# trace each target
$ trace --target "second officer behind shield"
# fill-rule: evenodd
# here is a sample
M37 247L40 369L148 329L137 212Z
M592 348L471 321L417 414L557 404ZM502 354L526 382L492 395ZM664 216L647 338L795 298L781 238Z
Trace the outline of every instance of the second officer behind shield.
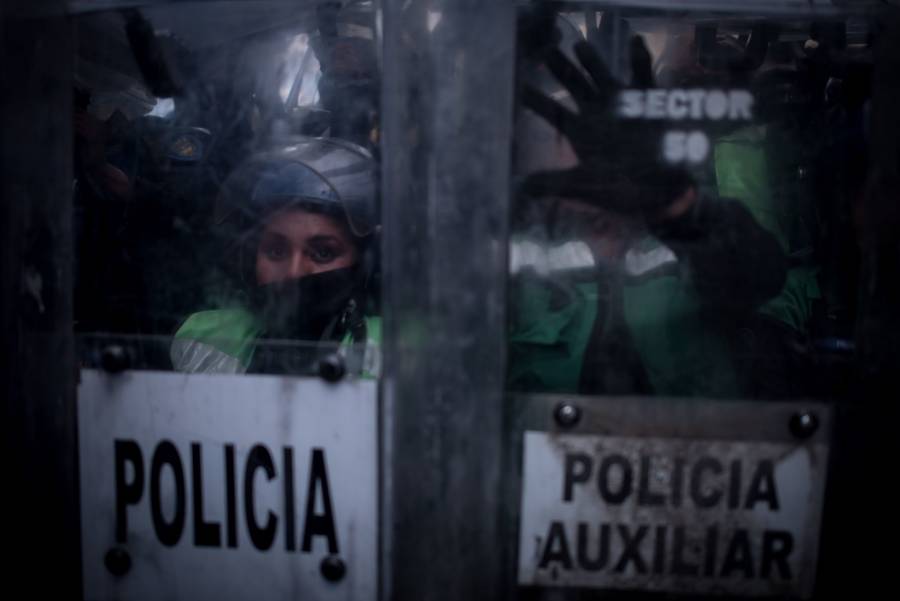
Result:
M629 88L614 76L597 47L573 29L572 56L566 55L553 32L558 22L552 17L524 30L519 74L521 106L517 145L519 181L512 256L535 256L512 263L508 386L517 391L593 394L655 394L669 396L723 398L745 397L742 349L734 341L761 305L779 293L785 279L786 259L778 243L740 203L705 191L690 168L663 153L667 126L659 119L628 119L618 108L623 89L637 95L654 88L651 56L641 36L633 36L627 46L631 72Z

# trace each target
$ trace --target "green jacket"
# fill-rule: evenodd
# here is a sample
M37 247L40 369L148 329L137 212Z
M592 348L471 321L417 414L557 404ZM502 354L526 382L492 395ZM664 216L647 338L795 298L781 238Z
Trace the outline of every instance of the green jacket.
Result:
M246 373L252 362L257 340L264 329L253 314L242 308L233 308L198 312L189 316L176 333L170 349L170 355L174 370L191 373ZM377 377L380 372L380 353L381 323L380 318L368 315L365 319L367 341L360 344L353 344L349 332L342 342L339 351L348 359L348 373L371 378Z
M661 246L673 249L674 264L652 266L636 277L624 277L619 283L622 327L615 331L623 341L619 346L605 347L606 359L614 360L616 349L624 353L629 346L640 362L652 392L662 395L727 398L741 396L740 357L728 327L749 319L755 313L769 316L802 333L810 317L812 301L820 296L814 267L798 267L787 270L784 254L794 247L791 235L799 218L795 207L782 205L774 191L763 131L749 128L716 141L714 153L718 199L705 203L706 209L697 221L660 234L665 243L649 238L641 243L645 250ZM598 282L561 273L550 277L514 276L511 291L509 387L518 391L581 393L584 371L598 367L587 364L598 311Z
M575 274L560 270L546 277L527 270L514 276L510 292L509 387L517 391L544 392L626 394L654 393L659 395L733 398L741 396L740 356L734 339L742 323L784 287L787 259L775 238L760 225L740 202L721 198L699 200L691 212L657 230L632 248L618 271L627 275ZM611 300L603 300L605 324L597 323L601 285Z
M742 129L718 140L714 149L714 163L719 194L739 200L753 215L759 224L776 238L786 253L801 251L807 242L798 239L805 230L797 198L784 189L791 186L775 181L772 167L780 162L793 162L790 155L799 151L790 141L776 145L767 141L767 126L756 126ZM788 271L786 283L780 294L761 307L760 313L779 321L798 333L805 333L811 316L813 302L823 297L818 282L818 268L811 266L795 266Z
M683 275L661 267L658 272L632 278L622 284L622 306L627 340L639 357L646 377L654 393L673 396L734 397L738 390L737 377L727 345L720 334L705 320L697 293ZM532 392L579 393L586 352L597 316L599 287L595 282L567 282L557 277L552 287L543 279L526 277L517 278L513 289L510 344L509 387L514 390ZM558 285L565 288L566 302L560 303Z

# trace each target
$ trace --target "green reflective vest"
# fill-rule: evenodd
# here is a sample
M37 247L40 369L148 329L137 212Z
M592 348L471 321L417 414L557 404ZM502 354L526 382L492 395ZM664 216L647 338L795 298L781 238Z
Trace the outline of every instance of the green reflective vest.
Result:
M178 330L170 348L170 356L175 370L190 373L246 373L251 363L258 338L262 332L262 326L253 314L242 308L234 308L198 312L191 315ZM376 378L380 373L380 353L381 323L380 318L368 315L365 319L367 339L364 343L353 344L349 332L341 343L339 351L348 359L348 373L369 378Z

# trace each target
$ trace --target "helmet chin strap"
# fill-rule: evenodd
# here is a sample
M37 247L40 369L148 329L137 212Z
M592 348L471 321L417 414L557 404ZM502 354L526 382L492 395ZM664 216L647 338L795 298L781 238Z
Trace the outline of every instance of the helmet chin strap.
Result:
M358 342L365 341L366 337L365 323L361 309L356 297L351 297L344 309L329 322L320 338L321 341L339 341L343 339L345 334L349 332L353 342Z

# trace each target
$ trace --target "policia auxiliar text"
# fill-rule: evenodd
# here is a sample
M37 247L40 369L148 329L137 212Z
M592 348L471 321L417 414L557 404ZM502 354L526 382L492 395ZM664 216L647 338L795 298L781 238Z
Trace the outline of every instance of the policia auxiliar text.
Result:
M721 516L728 512L777 512L780 507L773 460L765 459L749 462L737 458L726 463L712 456L700 456L687 460L678 456L664 462L658 458L643 454L637 461L615 452L598 459L584 453L566 453L561 501L571 504L579 487L595 486L601 500L610 510L606 516L629 515L627 520L611 517L596 523L551 521L546 536L539 543L539 569L554 568L590 572L631 573L639 575L669 575L678 577L729 578L733 577L790 580L794 577L790 563L795 541L793 533L783 530L742 527L741 519L721 524L715 519L698 519L704 512ZM654 516L649 519L635 519L623 504L635 507L634 515ZM659 475L662 471L667 476L661 485Z
M208 483L204 489L202 446L197 441L190 444L189 477L175 443L167 440L160 441L153 451L147 472L141 447L136 441L117 439L114 443L115 467L115 532L117 543L126 544L128 536L128 508L140 503L145 493L149 495L151 517L155 534L160 544L170 547L177 545L184 536L188 498L192 501L193 531L193 544L198 547L220 547L237 548L239 544L237 464L234 444L224 444L222 450L224 465L224 490L215 493L224 493L225 515L224 525L204 517L204 493L212 493ZM250 544L263 552L273 547L280 523L284 531L285 551L297 551L298 546L295 484L294 479L294 448L282 448L282 473L278 475L272 453L263 444L255 444L250 448L243 465L243 516ZM301 553L312 553L314 537L325 537L330 555L339 554L339 548L324 449L312 448L309 453L309 472L299 545ZM257 520L255 486L258 470L270 481L280 477L282 486L284 515L279 516L269 509L262 524ZM162 476L164 468L170 470L174 480L174 515L166 516L163 511ZM188 476L191 484L189 494L187 484Z

